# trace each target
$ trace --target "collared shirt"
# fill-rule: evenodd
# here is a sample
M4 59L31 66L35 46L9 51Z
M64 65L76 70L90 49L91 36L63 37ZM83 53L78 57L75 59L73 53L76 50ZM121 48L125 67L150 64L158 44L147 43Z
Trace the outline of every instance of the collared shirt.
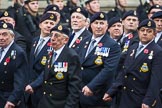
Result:
M125 38L129 36L129 34L133 34L131 32L127 34L123 33L123 35L121 39L120 38L120 43L122 43L123 42Z
M96 46L103 37L104 35L96 38L95 39L94 34L91 39L91 40L95 40L96 42L94 44L94 48ZM85 57L87 57L89 49L90 49L90 45L89 44Z
M145 47L141 48L140 52L144 50L142 49L145 49L153 40L150 41L150 42L146 44L141 44L143 43L139 42L139 45L143 45Z
M6 54L11 46L14 42L14 40L12 40L10 44L6 47L5 46L3 53L2 51L2 55L0 61L1 63L3 59Z
M75 35L69 46L71 49L71 47L75 42L77 38L78 40L78 38L83 32L86 28L85 27L83 28L77 32L75 32Z
M60 55L62 51L65 46L64 44L60 49L56 50L53 51L57 53L55 60L56 61L59 56Z
M158 32L160 33L157 33L155 39L154 38L156 44L160 38L162 34L162 32Z
M42 38L44 41L42 47L41 45L41 50L49 40L51 38L49 36L45 37L40 36L38 43L35 49L37 49L37 48L41 42Z

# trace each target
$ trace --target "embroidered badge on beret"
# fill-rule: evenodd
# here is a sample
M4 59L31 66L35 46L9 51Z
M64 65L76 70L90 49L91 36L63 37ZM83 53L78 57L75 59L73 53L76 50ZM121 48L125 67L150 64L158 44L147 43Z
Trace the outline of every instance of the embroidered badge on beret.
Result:
M151 25L151 21L149 21L147 25L148 26L150 27Z
M62 31L61 30L63 29L61 25L59 27L58 25L58 30Z
M50 17L50 19L53 19L54 17L53 13Z
M4 16L8 16L9 15L7 11L5 11L4 14Z
M3 28L7 28L7 24L5 22L3 25Z
M53 10L56 10L56 7L53 7Z
M79 8L78 7L76 11L78 12L81 12L81 9Z
M138 12L134 11L134 15L137 15L137 13Z
M104 18L104 16L102 12L100 15L100 18Z

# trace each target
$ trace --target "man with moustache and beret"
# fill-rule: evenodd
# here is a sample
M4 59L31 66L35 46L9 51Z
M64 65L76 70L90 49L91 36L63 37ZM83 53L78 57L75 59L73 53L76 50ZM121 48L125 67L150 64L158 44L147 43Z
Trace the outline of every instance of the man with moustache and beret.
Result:
M81 81L79 76L80 70L80 65L79 58L77 54L74 50L67 47L66 44L68 42L69 36L68 38L69 31L66 27L59 24L60 25L58 25L51 29L51 50L49 50L47 59L45 69L37 79L33 82L37 85L36 87L42 86L43 90L43 96L40 100L39 105L38 103L38 108L78 108L80 87L80 81ZM33 87L29 89L34 92Z
M80 104L81 108L110 108L111 103L104 102L102 99L103 96L105 91L109 88L112 83L115 76L116 70L120 56L120 46L107 34L107 30L108 26L106 14L103 12L99 12L95 14L91 17L90 31L91 30L92 31L92 35L84 39L80 46L79 51L80 60L82 65L81 71L80 75L82 80L81 87L82 87L82 91L80 94Z
M123 67L120 71L116 80L110 88L106 93L103 98L104 101L111 101L114 96L120 91L121 95L119 105L120 106L116 108L162 108L162 106L161 101L159 96L162 83L162 79L161 78L162 74L162 70L161 66L162 62L162 48L155 43L154 38L156 33L155 32L156 26L154 21L149 19L145 19L147 20L142 21L139 26L138 29L139 39L140 39L139 43L135 44L131 46L130 47L125 58L125 63L124 61Z
M24 87L26 82L27 70L27 57L25 53L22 48L19 47L14 41L15 34L14 33L12 24L8 23L0 22L0 108L24 108L24 103L22 98L23 96Z

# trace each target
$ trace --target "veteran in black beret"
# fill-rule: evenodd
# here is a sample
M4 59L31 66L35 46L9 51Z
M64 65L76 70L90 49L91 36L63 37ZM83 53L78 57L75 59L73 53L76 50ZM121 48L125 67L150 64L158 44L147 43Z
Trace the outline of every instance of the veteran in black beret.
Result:
M114 39L116 41L118 41L120 37L121 37L123 33L123 29L122 20L120 17L115 17L111 18L108 22L108 31L110 35L110 37Z
M12 24L3 22L0 22L0 77L0 108L25 108L24 100L22 99L23 95L24 87L26 82L27 72L27 58L25 53L14 41L15 35L13 31L13 27Z
M67 25L67 24L64 23L69 23L69 18L65 18L66 16L67 15L63 15L61 11L57 5L53 4L49 5L45 8L44 14L45 13L51 13L56 14L57 18L57 23L59 23Z
M26 92L30 94L30 95L29 99L26 99L28 103L28 107L31 108L37 108L37 106L43 94L42 91L42 87L37 88L34 86L37 86L33 83L45 68L45 63L47 59L48 49L50 49L50 31L56 24L57 16L54 14L50 13L46 13L41 17L39 26L40 28L40 35L37 37L33 39L32 44L30 55L29 62L29 80L28 84L25 89ZM31 89L31 87L34 91L34 94Z
M68 38L69 32L68 28L59 24L51 29L51 38L50 45L51 47L48 51L47 59L45 61L45 69L41 74L33 83L33 84L37 85L36 87L42 86L43 90L43 97L41 98L37 108L78 108L79 97L80 87L80 81L81 81L79 76L80 70L80 65L79 58L75 51L74 50L69 48L65 45L68 41L69 37Z
M120 37L118 41L119 42L122 50L122 53L124 53L130 48L128 47L135 43L139 41L137 32L137 28L139 24L139 21L137 12L133 10L130 10L128 11L123 15L122 19L122 23L124 28L124 32L122 36L121 35L121 39Z
M160 76L162 75L161 71L162 71L161 65L162 61L162 48L159 46L154 42L155 32L156 26L154 21L149 19L146 19L140 23L138 29L139 39L140 39L139 43L133 45L129 48L124 62L123 67L120 71L120 73L110 89L108 90L103 99L106 101L111 101L112 99L117 93L121 93L120 101L119 103L119 107L117 108L162 108L162 106L160 98L159 99L160 89L162 84L162 80Z
M80 104L81 108L110 108L111 104L111 103L104 102L102 99L102 95L103 96L105 91L110 87L115 76L114 76L116 72L116 67L117 67L120 54L120 46L108 35L107 30L108 26L106 13L102 12L98 12L91 17L91 22L90 26L92 33L93 34L87 37L86 37L80 45L80 47L78 53L80 57L81 64L82 66L80 74L82 81L81 85L82 91L80 94Z
M24 51L26 51L26 47L27 47L25 38L23 37L25 36L23 36L15 30L16 21L16 17L11 10L5 10L0 16L0 20L4 21L4 22L12 24L12 25L14 29L13 32L14 30L15 38L15 42L22 48L23 48Z
M87 24L89 20L88 16L88 12L84 9L80 7L75 7L77 8L72 9L71 14L71 19L70 17L71 23L70 21L71 25L71 30L70 37L68 42L68 46L71 48L76 49L78 49L80 44L84 38L85 38L91 35L91 33L88 29L87 31Z
M148 18L151 19L152 15L157 12L160 11L162 11L162 6L158 5L154 5L150 7L147 13Z
M157 11L159 12L154 13L152 17L150 18L155 22L156 26L156 33L157 31L154 41L155 39L155 43L156 43L160 46L162 47L162 11Z
M123 21L126 17L131 16L138 17L138 15L136 11L132 10L128 11L127 12L123 14L122 19Z

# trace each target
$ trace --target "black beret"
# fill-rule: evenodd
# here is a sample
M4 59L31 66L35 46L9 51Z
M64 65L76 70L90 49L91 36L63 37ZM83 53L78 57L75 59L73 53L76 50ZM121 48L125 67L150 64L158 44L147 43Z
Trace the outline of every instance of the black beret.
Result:
M122 15L122 19L123 21L126 17L131 16L138 17L137 12L134 10L130 10L126 12L125 12L123 16Z
M158 5L154 5L150 7L147 13L151 13L149 12L153 9L162 9L162 6Z
M13 30L14 29L12 24L8 23L3 22L5 21L0 21L0 29L6 29Z
M154 13L152 17L151 18L153 19L158 18L162 18L162 11L161 11Z
M83 15L87 18L88 18L88 13L84 8L78 7L76 7L72 9L70 13L70 15L75 12L79 13Z
M156 28L156 25L154 21L150 19L146 19L144 20L140 23L138 29L137 27L138 31L141 27L144 27L154 29Z
M108 29L114 24L118 22L122 23L122 19L119 17L112 17L108 22Z
M57 16L54 14L50 13L46 13L44 14L43 14L40 20L40 23L46 20L50 20L55 21L57 20Z
M55 31L65 34L66 34L68 37L70 32L69 29L67 27L60 24L56 25L58 26L53 27L50 31L50 32Z
M24 3L27 4L30 2L35 1L39 1L37 0L24 0Z
M46 13L48 11L54 11L60 13L59 7L56 5L51 4L53 5L48 5L45 9L44 13Z
M5 10L0 16L1 17L9 17L14 19L15 21L15 16L13 12L8 10Z
M106 13L102 12L98 12L96 13L91 17L90 22L91 23L92 23L96 20L106 20L107 22L107 17Z
M91 1L95 1L93 0L86 0L85 3L85 4L89 4Z

